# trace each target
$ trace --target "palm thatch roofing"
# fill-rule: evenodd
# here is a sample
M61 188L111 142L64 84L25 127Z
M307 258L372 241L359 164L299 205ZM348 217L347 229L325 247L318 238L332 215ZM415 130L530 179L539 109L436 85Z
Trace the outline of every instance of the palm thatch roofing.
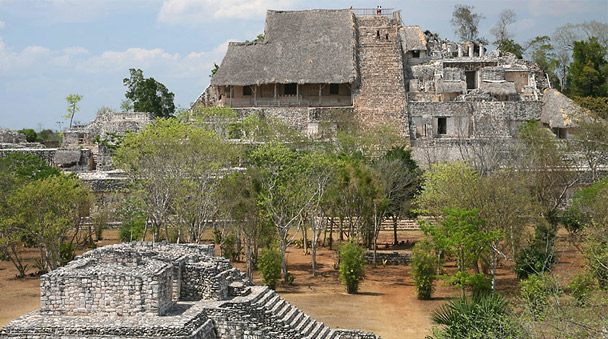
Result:
M569 98L560 92L554 89L545 89L542 100L543 102L543 107L541 113L541 122L542 122L548 125L552 128L561 128L576 127L577 125L575 121L577 116L582 116L582 109Z
M265 38L264 42L246 43L230 43L226 54L216 74L211 80L211 85L220 86L234 85L239 86L279 83L296 83L300 84L321 83L352 83L357 77L355 58L356 38L354 26L354 17L351 10L316 10L294 11L275 11L269 10L266 17Z
M404 51L423 50L427 50L427 43L426 38L424 34L421 30L419 26L415 25L416 26L405 26L400 28L399 33L402 44L404 44L403 49Z

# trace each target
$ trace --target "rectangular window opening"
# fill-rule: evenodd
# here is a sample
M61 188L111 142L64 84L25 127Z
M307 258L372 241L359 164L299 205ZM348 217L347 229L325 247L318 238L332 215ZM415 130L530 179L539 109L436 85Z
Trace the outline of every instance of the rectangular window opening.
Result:
M412 51L413 57L414 58L420 58L420 51L418 50L414 50Z
M338 95L339 93L339 84L330 84L330 95Z
M437 118L437 134L439 135L443 135L447 134L447 118L445 117L441 117Z
M243 86L243 96L251 96L252 94L252 90L251 86Z
M295 83L289 83L284 85L284 94L287 95L296 95L297 93L297 84Z

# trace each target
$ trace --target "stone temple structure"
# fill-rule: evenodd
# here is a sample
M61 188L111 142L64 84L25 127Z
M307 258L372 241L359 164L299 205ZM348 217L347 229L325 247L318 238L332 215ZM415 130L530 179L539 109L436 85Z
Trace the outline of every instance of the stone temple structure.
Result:
M41 277L41 309L16 319L0 330L0 338L198 338L221 339L310 338L376 339L374 334L354 330L332 329L308 316L267 287L253 286L226 258L214 257L214 245L176 244L136 242L102 247L83 254L67 265Z
M403 24L400 11L391 9L346 9L338 10L267 11L264 40L255 42L231 42L219 68L211 80L210 86L198 97L193 106L230 106L243 116L254 113L281 118L289 124L311 135L328 135L354 121L360 126L389 125L409 139L417 160L421 160L422 153L435 153L430 161L459 160L461 145L486 144L490 139L503 144L518 134L518 126L529 120L540 120L560 138L567 138L572 124L552 124L552 116L561 121L570 108L565 102L557 103L553 94L548 97L554 103L548 104L543 98L551 86L545 73L534 62L518 59L512 54L498 51L487 52L485 47L475 42L454 42L439 38L430 31L422 31L419 26Z

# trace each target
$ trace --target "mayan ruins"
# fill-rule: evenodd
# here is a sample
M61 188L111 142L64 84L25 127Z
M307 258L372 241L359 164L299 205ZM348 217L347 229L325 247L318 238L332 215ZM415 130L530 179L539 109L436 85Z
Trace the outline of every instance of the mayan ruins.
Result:
M376 335L355 330L332 329L307 315L267 287L253 286L227 259L214 256L214 245L176 244L133 242L103 247L87 252L65 266L41 276L41 309L14 320L0 331L0 338L166 338L184 338L217 339L310 338L375 339Z
M470 156L461 152L462 144L486 144L488 140L504 143L516 136L519 125L530 120L536 120L551 128L561 138L569 138L575 124L563 116L574 104L565 97L555 105L555 95L546 75L536 64L497 50L488 52L483 45L471 41L460 43L438 38L416 25L403 25L400 10L383 9L380 15L373 9L267 11L263 42L231 42L222 63L210 84L192 106L232 106L242 117L253 113L279 117L289 124L310 135L332 135L336 130L354 122L363 128L376 125L393 126L410 141L416 159L425 165L438 161L465 159Z

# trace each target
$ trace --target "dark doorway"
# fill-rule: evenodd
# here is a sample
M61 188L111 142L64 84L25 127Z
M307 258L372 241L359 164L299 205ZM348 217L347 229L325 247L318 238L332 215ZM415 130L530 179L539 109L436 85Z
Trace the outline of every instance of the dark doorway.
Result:
M439 135L443 135L447 134L447 118L445 117L439 117L437 120L437 134Z
M287 95L296 95L297 93L297 84L295 83L289 83L284 85L284 94Z
M473 89L477 88L476 83L476 72L474 71L465 71L466 80L467 84L467 89Z

